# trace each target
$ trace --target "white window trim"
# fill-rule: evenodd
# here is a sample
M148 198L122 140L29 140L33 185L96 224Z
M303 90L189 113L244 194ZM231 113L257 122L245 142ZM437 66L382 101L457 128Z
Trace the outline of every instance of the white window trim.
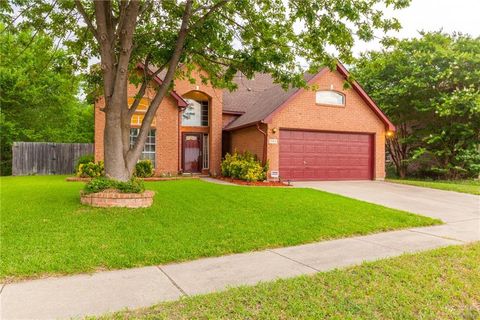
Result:
M209 169L209 134L203 134L202 137L203 141L202 139L202 165L203 169Z
M153 160L151 159L147 159L152 162L153 167L155 168L156 164L156 129L150 129L148 135L147 140L142 150L141 157L140 155L139 161L143 159L143 155L147 154L152 155L153 155ZM131 128L130 135L130 144L132 145L136 140L138 136L140 129L141 128ZM155 146L154 147L154 151L149 151L145 150L147 144ZM154 131L153 137L154 141L152 145L152 143L148 143L148 139L152 138L151 132ZM136 135L135 134L133 140L132 137L132 130L137 130L137 134Z
M321 105L339 107L345 107L346 105L346 96L344 93L334 90L317 90L315 96L315 101L316 105ZM323 102L319 102L317 96L318 92L319 94L321 92L329 92L334 93L342 97L343 103L339 104L337 103Z
M184 120L186 120L183 115L183 114L188 108L186 109L182 112L181 125L187 127L208 127L210 123L210 114L209 116L210 110L210 105L209 101L203 101L192 99L184 99L188 102L189 100L194 101L194 102L199 104L199 115L198 113L199 120L199 124L186 124L185 125ZM207 116L206 121L206 125L202 124L204 123L204 108L206 108L206 114Z

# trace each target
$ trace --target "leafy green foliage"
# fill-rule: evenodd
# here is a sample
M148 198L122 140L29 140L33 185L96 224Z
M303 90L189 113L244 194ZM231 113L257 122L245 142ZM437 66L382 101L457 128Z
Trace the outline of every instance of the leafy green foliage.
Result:
M133 178L126 182L119 181L115 181L113 184L114 188L118 190L123 193L140 193L144 191L145 191L145 186L143 180L135 178Z
M156 182L145 182L147 189L155 191L156 199L151 207L132 210L125 208L93 208L79 204L79 192L84 184L79 182L65 182L65 176L29 176L25 177L2 177L0 199L2 214L0 241L2 245L2 258L0 262L0 279L94 271L100 269L114 269L144 266L279 247L383 231L436 224L440 221L312 189L248 187L219 185L194 179Z
M95 193L103 191L107 189L112 188L112 180L109 179L105 177L95 177L86 184L85 185L83 191L88 194L89 193Z
M135 176L142 178L150 177L153 176L154 172L154 168L152 162L149 160L140 160L142 161L137 162L135 168Z
M480 39L458 34L450 35L439 32L422 33L420 38L416 39L396 41L391 48L378 52L370 52L362 56L357 63L355 73L358 79L368 92L396 125L398 130L395 137L389 141L388 146L400 177L405 176L408 167L420 167L426 174L446 178L472 177L480 173L479 159L480 127Z
M410 0L383 0L331 1L315 0L298 2L257 0L253 1L209 1L193 1L192 14L188 22L188 32L180 63L186 67L178 75L188 77L191 71L199 65L206 73L204 81L219 87L234 89L235 85L232 80L238 70L250 78L257 72L271 73L275 80L284 84L304 85L303 73L306 67L300 61L308 61L310 72L326 65L334 67L335 57L347 63L352 62L352 48L356 39L367 41L373 39L374 30L382 30L385 34L390 30L398 30L400 25L397 19L384 16L377 6L382 5L389 9L400 9L409 5ZM56 36L75 55L72 65L78 69L86 68L88 59L100 55L98 42L86 24L77 22L81 17L73 1L23 0L11 0L4 5L2 20L13 28L35 28ZM185 2L167 1L142 3L142 9L137 17L130 63L131 70L148 56L151 64L161 67L170 61L179 32L182 15L185 9ZM95 19L95 7L91 2L81 1L88 17ZM112 1L111 11L115 16L119 15L121 5L120 1ZM93 83L101 84L102 76L95 72ZM14 7L23 17L13 23L15 16ZM328 51L329 47L335 48L338 56L334 56Z
M79 170L79 166L82 164L84 165L89 163L91 162L95 162L94 155L92 154L86 154L88 155L84 155L78 158L75 167L75 173L77 174Z
M247 151L242 154L236 152L232 155L228 153L226 154L224 159L221 164L222 175L225 177L229 177L246 181L253 182L266 180L267 176L268 166L269 165L263 166L256 156Z
M93 108L80 101L78 96L81 78L77 75L70 56L67 51L54 43L53 38L42 32L35 32L29 29L21 31L6 27L0 23L0 140L1 156L0 175L6 175L11 174L11 148L14 141L79 142L93 142Z
M4 5L0 18L12 28L23 30L31 28L48 33L58 39L76 57L70 64L84 71L88 60L92 58L100 59L100 63L89 78L89 88L95 95L101 92L105 98L106 129L117 142L105 145L106 172L122 180L131 173L139 157L154 115L175 77L187 79L194 82L193 71L202 70L200 77L202 83L233 90L237 87L233 78L243 75L250 79L258 72L268 73L285 88L292 87L305 87L304 71L313 73L328 65L333 70L337 57L346 63L352 62L352 48L356 40L371 40L375 30L387 31L401 28L396 18L386 18L378 8L395 9L406 7L410 0L320 0L298 1L266 0L144 1L129 0L123 1L97 1L11 0ZM137 139L132 147L126 138L130 123L126 88L129 80L140 87L135 98L142 97L152 77L147 72L136 74L138 62L159 68L159 72L166 71L164 78L149 106ZM21 12L21 19L15 22L15 11Z
M76 172L77 177L88 178L88 177L92 178L104 176L105 174L104 164L103 161L100 161L96 163L94 162L80 163Z
M133 178L130 180L125 182L113 180L106 177L101 176L94 178L85 185L84 190L83 188L84 193L95 193L103 191L109 189L113 189L117 190L122 193L142 193L145 189L144 182L139 179Z

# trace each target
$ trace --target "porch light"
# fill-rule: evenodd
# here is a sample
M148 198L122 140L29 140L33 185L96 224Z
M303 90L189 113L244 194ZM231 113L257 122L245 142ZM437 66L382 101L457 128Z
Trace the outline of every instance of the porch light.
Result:
M394 136L394 132L389 130L386 132L386 137L388 138L392 138Z

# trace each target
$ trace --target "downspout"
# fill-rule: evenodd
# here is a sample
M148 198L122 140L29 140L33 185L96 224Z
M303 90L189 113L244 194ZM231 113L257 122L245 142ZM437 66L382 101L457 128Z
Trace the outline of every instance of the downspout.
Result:
M264 130L260 129L260 122L257 122L256 127L258 131L264 135L263 151L262 158L262 165L264 166L266 165L267 151L267 136L268 136L267 132L263 131Z
M178 119L178 159L177 164L178 168L177 172L181 172L182 168L181 164L182 162L182 158L181 160L182 154L181 152L182 148L182 143L181 124L181 115L185 108L181 107L183 108L179 108Z

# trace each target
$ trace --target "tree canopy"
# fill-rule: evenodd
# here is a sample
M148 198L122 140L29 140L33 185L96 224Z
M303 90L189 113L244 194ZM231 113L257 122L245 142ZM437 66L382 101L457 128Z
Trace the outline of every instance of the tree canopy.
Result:
M480 39L460 34L449 35L440 32L421 33L421 38L397 41L392 47L379 52L370 52L363 55L358 61L354 71L360 82L397 126L398 131L396 137L387 142L399 175L405 176L408 167L419 167L428 174L450 178L477 175L480 171Z
M383 32L400 28L398 20L383 16L382 7L401 8L407 6L411 0L188 0L136 1L130 0L102 1L13 0L4 5L2 16L7 20L10 26L40 29L52 35L76 53L75 67L84 68L89 58L95 57L100 59L101 83L106 105L104 109L106 118L105 135L105 169L108 176L121 180L128 179L141 152L154 116L165 95L170 89L174 78L180 76L188 77L193 68L200 67L208 74L203 80L216 86L234 89L233 78L238 71L251 78L255 72L270 73L276 81L285 85L304 86L303 72L308 64L308 71L313 72L326 65L333 67L337 58L348 64L352 59L352 48L356 40L372 40L377 29ZM159 72L166 71L163 84L159 86L144 118L136 143L130 147L129 138L130 120L151 76L146 73L138 79L139 91L132 106L128 106L126 92L129 77L138 62L156 66ZM184 66L181 74L177 69L180 64Z
M0 89L1 163L0 169L2 175L11 174L11 148L14 141L80 142L93 142L93 109L78 98L80 80L80 76L76 75L71 63L71 58L65 50L56 46L52 38L42 33L34 34L34 30L26 30L19 32L6 32L4 27L0 26Z

